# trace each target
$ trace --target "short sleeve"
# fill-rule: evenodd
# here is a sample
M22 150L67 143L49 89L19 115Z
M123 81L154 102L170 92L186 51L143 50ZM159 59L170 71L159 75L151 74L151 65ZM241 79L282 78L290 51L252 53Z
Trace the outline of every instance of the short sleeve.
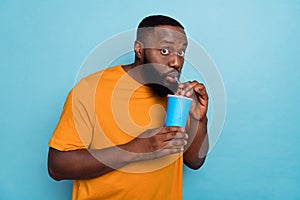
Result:
M58 150L62 151L66 151L87 148L90 146L93 135L93 130L95 117L94 106L94 96L88 83L84 78L71 90L67 97L60 119L54 132L49 142L49 146Z

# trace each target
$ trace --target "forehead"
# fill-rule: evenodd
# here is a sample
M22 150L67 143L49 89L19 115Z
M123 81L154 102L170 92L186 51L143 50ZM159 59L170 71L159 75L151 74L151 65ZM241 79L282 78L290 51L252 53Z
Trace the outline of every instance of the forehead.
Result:
M150 34L149 33L147 39L150 44L148 43L150 45L156 45L162 43L166 43L184 46L188 45L187 44L187 38L185 33L183 29L179 27L173 26L166 25L162 26L158 26L153 29L152 30Z

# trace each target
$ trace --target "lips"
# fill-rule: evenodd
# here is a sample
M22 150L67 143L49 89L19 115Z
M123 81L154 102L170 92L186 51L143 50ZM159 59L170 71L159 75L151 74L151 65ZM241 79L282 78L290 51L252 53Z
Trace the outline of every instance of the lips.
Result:
M166 78L169 82L174 83L176 82L176 78L178 78L179 74L175 72L170 72L172 73L168 73L166 76Z
M170 82L175 83L176 81L175 77L169 76L167 76L166 79Z

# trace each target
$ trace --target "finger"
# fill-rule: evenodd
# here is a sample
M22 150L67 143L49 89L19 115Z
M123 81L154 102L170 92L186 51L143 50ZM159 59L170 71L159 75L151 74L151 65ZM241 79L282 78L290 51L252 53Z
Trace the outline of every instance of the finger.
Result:
M174 133L181 132L185 132L185 129L183 127L175 126L166 126L164 127L160 130L159 134L164 134L172 132Z
M165 127L165 129L161 131L161 133L157 135L159 135L161 140L166 141L173 140L171 139L178 138L183 138L185 137L184 133L185 135L185 129L182 127L174 127L168 126L170 127Z
M201 105L206 106L208 104L208 100L209 98L205 88L204 85L202 85L196 88L197 92L198 99Z
M196 85L194 89L195 91L196 92L202 96L207 96L207 92L205 86L202 84L198 84L200 85Z
M191 82L185 82L187 83L182 83L178 86L180 94L180 95L185 96L186 92L192 88L194 87L189 83Z
M184 132L171 132L163 134L162 134L157 137L160 137L160 140L167 142L174 139L185 139L186 137Z
M186 96L189 97L195 94L199 97L199 96L203 99L207 100L208 98L208 97L205 86L201 83L198 84L193 86L193 88L186 92Z
M188 134L183 132L178 132L174 135L173 133L163 135L162 137L165 137L161 139L163 140L165 140L163 141L168 142L172 140L187 140L188 138Z
M185 95L186 97L190 97L195 94L194 88L192 87L191 87L186 90L185 91Z
M184 132L179 132L175 135L174 139L188 139L188 134Z
M159 152L160 156L163 156L173 154L182 153L184 151L184 147L180 147L182 148L173 148L163 149Z
M194 81L190 81L185 83L180 84L178 87L179 87L181 92L180 94L184 96L191 96L193 92L194 89L193 88L198 84L199 84L195 79Z
M184 139L174 139L170 141L169 141L168 145L165 146L165 148L180 148L186 145L187 145L187 141Z

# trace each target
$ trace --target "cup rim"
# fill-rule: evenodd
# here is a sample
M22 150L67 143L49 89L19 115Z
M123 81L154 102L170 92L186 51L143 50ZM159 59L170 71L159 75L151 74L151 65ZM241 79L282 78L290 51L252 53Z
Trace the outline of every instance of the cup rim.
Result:
M191 98L179 95L168 94L167 97L180 98L192 101L194 100Z

